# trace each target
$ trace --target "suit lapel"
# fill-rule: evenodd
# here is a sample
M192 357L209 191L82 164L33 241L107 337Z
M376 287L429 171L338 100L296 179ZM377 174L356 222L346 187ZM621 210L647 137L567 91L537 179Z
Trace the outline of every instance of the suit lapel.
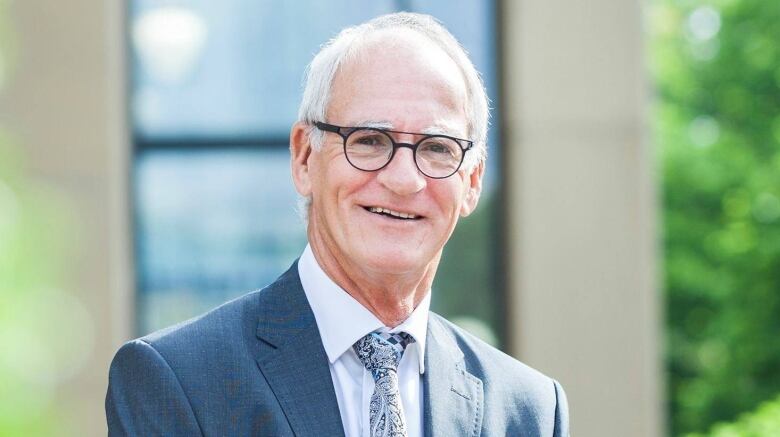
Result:
M463 359L463 354L449 330L435 315L431 314L429 319L426 345L426 368L424 376L424 417L425 437L444 437L457 435L477 436L481 427L483 407L483 392L482 381L478 378L466 371Z
M344 436L341 418L325 351L323 347L315 319L302 288L296 262L284 275L259 294L261 312L256 332L260 342L256 357L259 368L278 400L295 435L300 437L311 436Z

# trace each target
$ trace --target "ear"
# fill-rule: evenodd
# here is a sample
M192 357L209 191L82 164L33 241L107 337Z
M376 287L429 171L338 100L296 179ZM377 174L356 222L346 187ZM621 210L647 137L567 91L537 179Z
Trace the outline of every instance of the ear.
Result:
M467 176L468 180L468 186L464 194L465 198L461 206L460 216L464 217L469 215L476 209L482 189L482 179L484 171L484 161L480 161L472 170L470 174Z
M312 186L309 163L309 158L311 154L311 146L308 132L309 126L301 122L297 122L292 126L290 136L291 166L291 173L296 190L300 195L305 197L310 195Z

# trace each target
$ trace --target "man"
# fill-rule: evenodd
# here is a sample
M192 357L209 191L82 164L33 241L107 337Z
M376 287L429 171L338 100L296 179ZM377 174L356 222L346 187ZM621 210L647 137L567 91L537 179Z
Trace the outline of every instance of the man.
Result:
M272 285L224 305L203 316L123 345L112 362L106 406L110 435L423 436L568 436L568 416L565 396L559 384L472 337L429 310L431 285L445 244L460 217L469 215L478 203L484 166L488 103L477 72L454 38L431 17L399 12L343 31L317 54L309 68L299 119L291 131L291 169L296 190L307 200L309 244L300 259Z

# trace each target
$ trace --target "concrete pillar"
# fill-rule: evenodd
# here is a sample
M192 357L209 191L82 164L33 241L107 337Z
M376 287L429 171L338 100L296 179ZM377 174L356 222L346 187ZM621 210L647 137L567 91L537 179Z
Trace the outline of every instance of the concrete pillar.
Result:
M626 436L653 437L662 435L659 296L656 275L656 208L651 155L645 124L647 96L640 3L621 0L568 1L562 0L524 0L502 2L503 104L509 244L510 346L513 353L527 363L559 379L569 395L573 435L580 437Z

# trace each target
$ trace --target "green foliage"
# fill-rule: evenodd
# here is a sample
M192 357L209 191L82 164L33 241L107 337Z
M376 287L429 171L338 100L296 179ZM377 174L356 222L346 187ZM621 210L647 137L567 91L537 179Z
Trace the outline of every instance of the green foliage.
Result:
M732 423L723 423L715 425L709 433L705 434L697 433L690 434L685 437L752 437L775 436L780 435L780 397L772 401L762 404L756 411L741 415L738 420Z
M0 125L0 436L72 435L74 426L65 413L68 405L57 398L59 386L75 374L90 356L92 333L89 315L83 305L61 286L65 281L68 258L76 240L72 231L75 227L75 220L62 196L27 176L23 170L23 159L13 141ZM0 93L8 70L7 57L10 33L5 21L6 14L5 3L0 0Z
M71 236L72 220L68 216L67 204L61 201L61 197L26 177L19 169L20 155L14 153L7 138L0 135L0 351L0 436L70 435L56 402L58 386L74 374L89 356L92 334L89 316L82 304L62 288L67 248L72 246Z
M667 307L667 368L669 372L669 405L671 433L676 436L707 429L715 422L731 419L780 393L780 195L780 19L780 2L757 0L715 0L711 2L656 0L650 8L652 69L659 91L654 113L656 139L663 176L665 283ZM778 414L776 408L760 415ZM774 433L741 435L779 435Z

